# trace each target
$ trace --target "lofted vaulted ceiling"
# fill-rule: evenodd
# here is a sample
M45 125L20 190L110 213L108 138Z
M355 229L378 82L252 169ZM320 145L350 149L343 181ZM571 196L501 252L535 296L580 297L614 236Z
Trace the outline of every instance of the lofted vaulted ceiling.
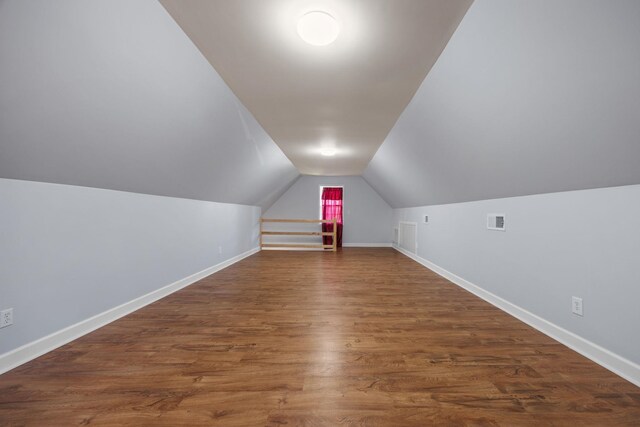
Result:
M329 50L315 50L300 40L291 26L298 14L316 6L307 0L163 1L172 15L157 0L0 1L0 177L77 185L220 202L270 206L300 175L296 167L308 174L358 174L369 164L362 177L393 207L417 206L640 183L640 97L639 2L590 0L544 1L476 0L465 14L468 2L383 0L324 2L342 22L343 33ZM326 159L317 154L321 143L335 143L342 153ZM208 42L223 54L208 54L195 35L218 34ZM214 69L176 22L195 24L189 34L214 64ZM449 36L464 13L465 17L449 41ZM286 157L271 137L285 149Z
M149 194L268 207L295 181L299 173L157 1L153 0L126 0L0 1L0 177L94 187Z
M362 176L394 207L422 206L640 183L640 50L637 45L640 38L640 2L591 0L547 1L477 0L472 6L441 56Z
M282 0L159 0L213 66L232 90L301 173L317 175L358 175L362 173L446 45L473 0L304 0L300 1ZM307 44L296 33L296 21L305 13L314 10L323 10L338 19L341 31L335 43L320 47ZM323 158L319 152L324 148L335 148L336 156Z

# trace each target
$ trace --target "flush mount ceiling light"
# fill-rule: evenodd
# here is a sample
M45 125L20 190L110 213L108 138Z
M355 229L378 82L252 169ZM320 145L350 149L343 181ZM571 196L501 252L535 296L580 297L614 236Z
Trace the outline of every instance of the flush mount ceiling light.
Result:
M337 150L333 148L324 148L320 150L320 153L321 155L331 157L329 156L334 156L337 154Z
M305 14L299 19L297 26L297 32L304 41L312 45L319 46L324 46L329 44L336 40L340 31L339 25L335 18L326 12L318 11L313 11Z

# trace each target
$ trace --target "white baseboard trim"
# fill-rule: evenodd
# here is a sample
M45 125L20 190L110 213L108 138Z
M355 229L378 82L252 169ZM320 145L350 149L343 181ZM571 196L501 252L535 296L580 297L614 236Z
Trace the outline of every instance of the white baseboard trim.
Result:
M640 387L640 365L573 333L526 310L464 279L429 261L399 247L393 246L398 251L436 273L518 319L548 336L570 348L623 378Z
M344 243L343 242L342 247L361 247L365 248L369 247L373 248L384 247L392 247L392 243Z
M313 251L324 252L325 250L326 249L318 248L307 248L285 247L266 247L261 249L263 251ZM330 252L330 249L325 251Z
M260 248L255 248L182 279L89 318L8 352L0 355L0 375L55 349L114 321L196 282L233 264L253 254L259 252Z
M388 247L392 247L392 243L343 243L341 247L350 247L371 248ZM294 250L303 251L325 251L324 249L308 248L294 248L296 247L291 248L289 247L277 248L268 247L261 250L268 251L275 250L296 251ZM285 244L284 242L279 244Z

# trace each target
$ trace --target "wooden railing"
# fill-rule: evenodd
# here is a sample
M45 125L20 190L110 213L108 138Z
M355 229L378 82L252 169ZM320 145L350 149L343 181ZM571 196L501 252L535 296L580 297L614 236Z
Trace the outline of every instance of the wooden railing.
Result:
M337 249L337 220L334 218L333 220L307 219L270 219L260 218L260 248L294 248L317 249L331 249L335 252ZM319 223L321 224L328 223L333 224L331 232L315 231L281 231L273 230L265 231L263 228L263 223ZM263 243L263 237L268 235L297 236L318 236L322 237L327 236L332 236L332 245L325 245L323 241L321 244L295 243Z

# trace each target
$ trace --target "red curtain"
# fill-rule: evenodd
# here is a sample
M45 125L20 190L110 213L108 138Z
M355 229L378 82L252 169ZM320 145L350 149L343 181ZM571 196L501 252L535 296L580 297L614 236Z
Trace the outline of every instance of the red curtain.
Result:
M324 187L322 193L321 199L322 207L322 220L330 220L337 219L337 231L336 233L337 247L342 247L343 213L343 188L337 187ZM323 222L322 227L323 232L333 232L333 224ZM332 236L323 236L323 244L328 245L333 244L332 240Z

